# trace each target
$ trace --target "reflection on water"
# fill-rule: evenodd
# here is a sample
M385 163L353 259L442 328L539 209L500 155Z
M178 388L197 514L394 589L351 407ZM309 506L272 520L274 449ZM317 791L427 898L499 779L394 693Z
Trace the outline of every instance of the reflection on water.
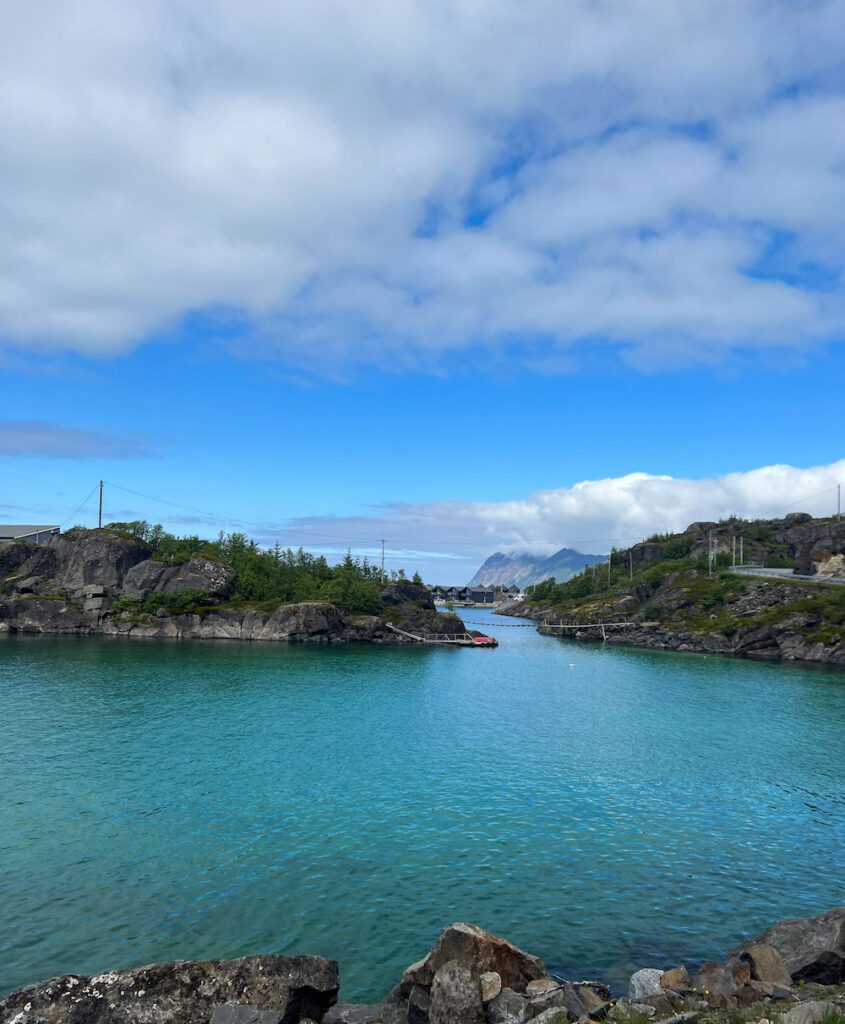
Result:
M0 719L6 724L0 752L0 887L5 927L0 932L0 990L52 975L176 957L230 956L259 951L320 953L340 960L346 998L379 996L452 920L469 920L499 932L575 974L597 969L618 982L636 967L721 955L730 943L782 916L819 910L845 900L845 675L764 664L566 644L473 610L502 644L496 651L374 647L326 647L10 637L0 641Z

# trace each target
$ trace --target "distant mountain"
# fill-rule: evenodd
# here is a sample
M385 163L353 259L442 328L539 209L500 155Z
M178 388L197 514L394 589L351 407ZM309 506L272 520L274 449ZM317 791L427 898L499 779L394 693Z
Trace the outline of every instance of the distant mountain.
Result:
M523 589L528 586L553 577L559 582L564 582L583 569L585 565L606 562L608 557L602 555L588 554L564 547L551 556L541 556L529 554L509 554L498 552L486 559L468 585L489 586L509 586L516 585Z

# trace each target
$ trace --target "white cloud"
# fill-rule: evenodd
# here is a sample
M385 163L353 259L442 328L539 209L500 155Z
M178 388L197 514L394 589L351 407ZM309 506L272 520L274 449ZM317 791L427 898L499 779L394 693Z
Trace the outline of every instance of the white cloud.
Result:
M420 569L428 580L440 574L444 582L467 582L480 562L498 549L549 553L565 546L588 553L607 553L613 546L626 547L656 532L680 531L694 521L714 520L734 515L744 518L775 518L797 510L824 517L836 512L836 486L845 483L845 459L828 465L806 468L776 465L704 479L687 479L641 473L576 483L570 487L538 492L519 499L496 503L444 501L412 505L397 505L375 510L372 516L336 517L310 517L260 531L266 541L338 552L350 548L376 557L383 537L393 565Z
M839 338L845 326L842 278L845 237L845 89L839 62L845 10L839 0L612 0L608 2L375 0L363 6L327 0L301 5L252 0L236 5L220 0L74 0L36 4L14 0L6 6L0 49L0 157L4 170L0 207L0 346L35 353L69 349L95 356L125 351L193 311L233 309L249 326L238 347L312 370L354 361L402 367L433 366L467 345L509 346L535 365L568 365L573 343L624 343L637 366L718 360L733 347L808 346Z

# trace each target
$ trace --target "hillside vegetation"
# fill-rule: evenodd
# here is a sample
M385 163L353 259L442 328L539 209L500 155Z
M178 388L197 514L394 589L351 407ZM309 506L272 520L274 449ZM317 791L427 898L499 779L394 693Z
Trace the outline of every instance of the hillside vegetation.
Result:
M529 589L525 602L530 615L569 625L620 622L633 624L607 637L615 642L687 650L711 650L757 657L811 660L845 664L845 587L798 578L764 579L730 572L740 536L746 559L772 567L812 570L821 582L826 565L838 564L845 546L845 526L832 521L800 516L748 524L739 520L694 524L681 534L657 536L628 549L613 551L609 565L592 566L562 584L550 579ZM596 638L597 632L587 629L580 638ZM715 550L711 566L710 545Z

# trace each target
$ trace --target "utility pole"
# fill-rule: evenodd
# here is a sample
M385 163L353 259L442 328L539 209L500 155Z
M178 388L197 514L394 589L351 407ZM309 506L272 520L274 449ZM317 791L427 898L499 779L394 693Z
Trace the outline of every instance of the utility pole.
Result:
M385 542L383 538L381 541L381 582L384 583L384 573L385 551Z
M99 501L98 524L98 528L102 528L102 519L103 497L103 482L101 479L99 482Z

